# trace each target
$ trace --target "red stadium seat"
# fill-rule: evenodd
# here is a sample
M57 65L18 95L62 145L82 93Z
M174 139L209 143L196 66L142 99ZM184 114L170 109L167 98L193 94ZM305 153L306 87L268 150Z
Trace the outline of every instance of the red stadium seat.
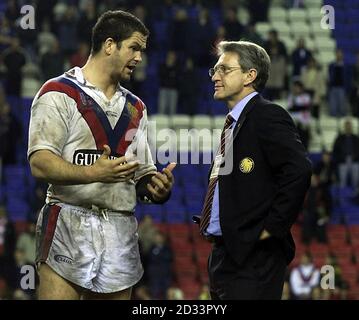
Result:
M187 223L174 223L168 225L168 230L170 234L170 236L174 236L173 235L180 237L188 237L190 233L190 229Z
M194 254L193 246L192 243L191 243L187 241L174 241L176 242L171 241L171 246L173 253L174 251L175 256L187 256L192 258Z
M326 265L326 257L316 256L311 257L313 258L313 262L315 266L319 269L321 269L322 266Z
M156 223L156 226L158 230L167 236L168 234L168 224L166 223Z
M190 256L179 256L175 255L174 258L174 266L177 267L177 266L181 268L181 267L185 267L190 266L194 263L193 260L194 259Z
M196 265L192 262L191 263L179 264L175 263L173 267L175 276L179 285L185 281L197 281L198 277L198 269Z
M328 234L334 235L334 236L338 235L339 236L345 236L347 232L347 227L343 225L330 224L332 225L328 225L327 230Z
M181 279L178 283L178 285L183 292L184 294L184 298L187 299L198 299L198 296L200 292L201 284L197 280L193 279Z
M359 225L351 225L347 227L349 228L348 229L351 236L354 237L359 238Z
M352 251L355 258L355 260L359 267L359 244L357 245L353 245L352 247Z
M14 227L15 225L15 232L17 237L22 233L28 230L28 225L30 224L26 221L16 221Z
M328 255L330 251L328 246L327 244L323 244L314 242L309 245L308 249L312 256L314 264L320 269L322 266L326 264L326 260Z
M329 225L327 229L328 241L330 244L333 243L339 243L339 242L343 243L347 243L347 239L348 239L346 226L340 225Z
M352 234L351 239L351 243L353 247L359 246L359 235L357 236L353 236Z
M352 264L340 264L341 272L343 279L348 282L349 285L351 289L359 287L358 286L358 273L357 266Z
M331 245L330 248L331 251L337 258L338 263L343 264L348 263L352 263L353 257L353 252L351 246L345 245L339 244L341 245Z
M197 256L197 264L200 270L205 270L207 269L208 261L208 256Z
M210 244L206 242L201 242L203 243L195 243L194 245L195 249L195 253L197 257L201 256L208 257L211 251L211 244Z
M309 248L310 253L313 255L324 257L326 257L328 254L330 250L328 245L327 244L323 244L314 242L310 244L308 250Z
M346 237L333 237L332 235L328 234L328 242L330 246L348 245L348 243Z

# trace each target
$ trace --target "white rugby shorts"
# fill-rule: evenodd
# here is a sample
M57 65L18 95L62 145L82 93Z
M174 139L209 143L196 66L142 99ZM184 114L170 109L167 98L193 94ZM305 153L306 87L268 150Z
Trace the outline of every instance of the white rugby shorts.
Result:
M141 263L138 244L137 221L134 215L108 211L103 215L98 211L60 203L60 204L45 205L42 209L39 216L36 229L36 263L46 263L58 274L74 284L98 293L110 293L120 291L131 287L139 281L143 274L143 268Z

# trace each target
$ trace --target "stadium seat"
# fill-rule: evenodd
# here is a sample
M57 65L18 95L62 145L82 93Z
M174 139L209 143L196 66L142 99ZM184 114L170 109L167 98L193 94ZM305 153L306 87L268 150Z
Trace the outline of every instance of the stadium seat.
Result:
M169 232L169 225L166 223L155 223L156 228L161 232L167 237Z
M168 36L166 31L168 27L168 23L165 21L157 20L153 23L153 27L155 38L155 42L159 45L164 46L162 45L167 44L168 40L167 41Z
M181 211L175 211L167 210L165 216L164 220L168 223L188 223L189 219L189 215L185 207L181 207L180 210Z
M273 29L277 30L280 38L283 36L290 36L291 34L291 28L289 24L288 23L279 21L280 22L273 22L272 25Z
M322 28L321 24L316 21L311 21L309 29L311 34L315 37L329 38L330 37L332 32L331 29Z
M307 16L309 20L310 21L316 23L320 23L323 17L323 15L320 11L320 9L311 7L307 7L306 12L307 10Z
M341 264L340 266L342 278L349 283L350 288L353 288L357 286L358 278L358 271L357 266L350 264Z
M321 50L318 55L317 59L320 64L325 67L331 63L334 62L335 58L335 52L331 51L324 50L326 51L322 50Z
M177 148L177 136L175 131L169 128L161 128L160 130L157 126L157 137L156 135L157 141L156 140L157 150L157 159L165 159L170 161L168 162L172 162L172 160L168 154L167 150L171 151L170 155L176 156ZM161 153L158 152L161 151Z
M196 280L198 276L198 268L190 257L183 256L181 257L177 257L175 256L173 267L176 278L178 283L182 283L185 278L187 280L192 279L192 282Z
M212 126L213 118L207 115L194 115L192 118L192 128L199 129L197 130L203 129L207 129L211 130L212 128Z
M168 226L169 234L171 238L171 239L176 238L181 238L183 241L183 238L188 238L190 231L189 226L186 224L172 224Z
M159 114L155 114L148 117L149 121L154 121L155 124L158 131L159 130L165 128L169 128L170 126L169 116Z
M283 22L287 22L288 18L288 10L284 8L277 7L273 7L269 9L268 13L269 21L271 22L275 22L279 21Z
M209 242L200 237L199 239L198 237L194 243L195 254L197 257L204 256L208 257L209 253L210 254L212 246Z
M320 257L322 258L326 258L328 255L330 251L330 249L328 245L326 244L321 244L313 242L309 246L309 250L312 256Z
M290 27L291 32L295 38L303 37L306 38L311 36L311 30L308 24L304 24L299 22L293 22Z
M171 117L170 116L170 121L171 127L175 129L175 130L180 129L189 129L190 127L191 122L191 118L189 115L181 114L177 114Z
M271 31L272 26L269 23L265 22L257 22L256 25L256 30L259 35L264 39L267 39L267 36L270 29Z
M16 237L17 237L21 234L28 230L29 223L28 222L28 221L23 220L19 220L14 223Z
M293 22L297 23L306 24L307 16L308 18L307 13L305 9L303 9L293 8L288 10L288 17L290 22L293 23Z
M190 259L192 261L194 256L192 243L189 242L187 238L176 238L171 235L170 234L171 240L171 247L175 256L178 257L186 257Z
M339 264L348 264L353 262L353 254L352 249L350 246L344 245L330 245L330 249L331 251L336 257Z
M331 38L319 37L315 37L314 40L315 44L319 51L330 51L335 52L336 48L336 42L335 40Z
M288 35L286 36L282 36L281 39L285 45L289 55L290 54L291 54L295 48L296 46L296 42L292 35ZM287 104L287 100L286 103L284 104Z
M359 239L359 225L352 225L348 226L348 231L350 235L352 238L356 238Z
M329 225L327 229L328 234L330 234L330 238L343 238L345 239L347 235L347 227L344 225Z
M189 278L187 277L189 276L183 276L179 275L178 277L177 275L177 283L180 289L183 291L185 300L186 299L198 299L198 295L200 291L200 284L197 280L197 276Z
M313 52L316 50L317 50L317 45L314 39L310 37L306 37L308 38L305 38L305 44L307 48Z
M310 8L315 9L320 11L320 7L321 8L323 4L323 0L304 0L304 4L306 8Z

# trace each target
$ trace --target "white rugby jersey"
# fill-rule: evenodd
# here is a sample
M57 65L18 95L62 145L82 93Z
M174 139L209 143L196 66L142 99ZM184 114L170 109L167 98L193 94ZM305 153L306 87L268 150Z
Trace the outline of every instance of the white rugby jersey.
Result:
M44 84L35 97L31 109L29 132L28 158L37 150L47 149L60 156L65 160L75 165L91 165L98 159L103 152L103 145L108 144L111 149L111 157L119 157L125 155L135 154L142 160L134 179L126 182L110 183L96 183L66 186L60 185L49 185L46 203L53 203L60 202L85 207L95 206L112 210L134 211L136 200L135 184L142 177L147 174L156 172L147 141L147 117L146 108L143 102L129 91L119 85L113 98L109 101L103 92L85 80L81 68L75 67L57 78L51 79Z

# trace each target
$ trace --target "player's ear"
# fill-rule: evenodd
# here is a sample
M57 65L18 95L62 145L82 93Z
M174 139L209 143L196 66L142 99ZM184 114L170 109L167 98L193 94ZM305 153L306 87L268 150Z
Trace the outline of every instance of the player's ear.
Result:
M250 70L246 72L246 80L244 84L246 86L247 86L253 83L257 77L257 70L252 68L251 70L250 68Z
M114 40L114 39L111 38L107 38L103 44L103 49L105 54L107 55L111 55L113 51L116 46L116 44Z

